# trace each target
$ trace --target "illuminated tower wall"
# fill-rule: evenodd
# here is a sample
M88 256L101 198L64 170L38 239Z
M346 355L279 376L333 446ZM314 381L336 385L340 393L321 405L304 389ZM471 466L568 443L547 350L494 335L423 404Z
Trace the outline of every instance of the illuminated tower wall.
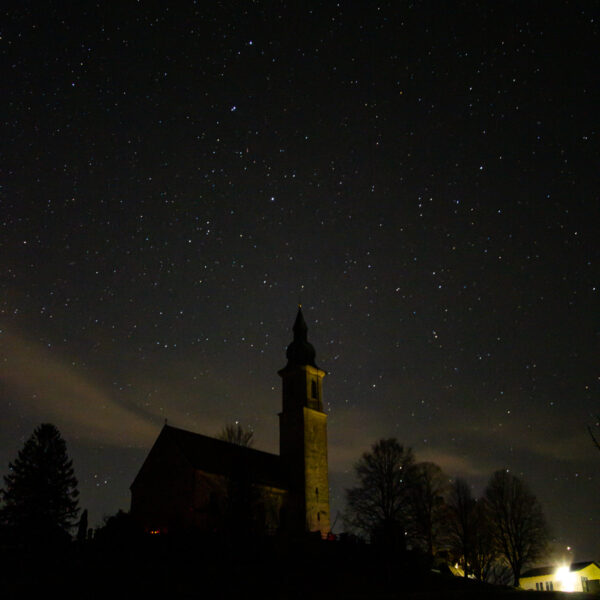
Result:
M294 338L287 350L288 364L278 372L282 379L282 411L280 415L280 454L290 478L289 527L294 531L319 531L324 538L330 531L329 493L327 449L327 417L323 410L322 393L322 383L325 372L316 366L314 348L307 340L307 327L300 308L293 327Z

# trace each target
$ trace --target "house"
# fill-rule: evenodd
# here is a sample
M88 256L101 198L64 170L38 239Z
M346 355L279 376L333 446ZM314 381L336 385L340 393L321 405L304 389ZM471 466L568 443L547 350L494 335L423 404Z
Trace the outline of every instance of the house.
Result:
M300 306L293 327L293 339L286 351L287 363L278 373L282 379L282 410L279 414L280 430L280 454L276 455L233 444L165 424L131 486L131 515L146 531L155 533L188 530L215 532L244 528L252 532L300 534L307 532L317 532L324 538L330 533L326 414L323 410L322 381L326 373L315 364L315 348L307 341L307 328Z
M594 561L573 563L569 566L534 568L522 574L519 581L520 587L527 590L563 591L568 592L579 591L600 593L600 565Z

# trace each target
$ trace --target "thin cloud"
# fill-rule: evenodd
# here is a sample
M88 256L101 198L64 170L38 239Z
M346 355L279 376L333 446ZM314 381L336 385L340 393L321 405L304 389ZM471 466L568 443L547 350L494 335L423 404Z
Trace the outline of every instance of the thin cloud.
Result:
M0 349L2 354L0 362L0 374L8 401L20 416L33 416L41 421L53 421L73 435L95 443L113 444L119 446L142 446L150 444L157 435L157 422L149 415L143 416L140 412L119 403L98 384L78 370L71 364L39 343L29 341L21 336L4 331L0 337Z
M502 427L483 429L479 426L464 424L457 428L453 428L453 434L459 439L463 439L468 447L472 448L478 445L489 445L506 450L525 452L544 458L565 461L585 460L589 455L589 442L582 422L579 431L576 424L567 423L563 420L553 422L548 420L544 422L544 427L533 427L521 422L505 422Z
M476 460L441 449L437 448L427 448L419 451L417 458L418 462L434 462L448 475L452 477L480 477L489 475L492 468L488 465L480 463Z

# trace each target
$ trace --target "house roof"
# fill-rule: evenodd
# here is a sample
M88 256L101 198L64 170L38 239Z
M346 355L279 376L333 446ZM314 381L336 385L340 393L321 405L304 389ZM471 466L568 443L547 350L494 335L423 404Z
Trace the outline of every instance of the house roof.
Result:
M520 578L535 577L542 576L551 575L555 573L557 568L556 566L547 566L545 567L533 568L522 574ZM585 561L581 562L571 563L569 569L572 573L583 569L592 564L596 564L600 568L598 564L593 561Z
M155 444L155 447L166 443L173 444L181 453L194 469L216 474L234 477L244 474L248 476L257 483L287 489L280 456L231 443L167 425L164 426Z

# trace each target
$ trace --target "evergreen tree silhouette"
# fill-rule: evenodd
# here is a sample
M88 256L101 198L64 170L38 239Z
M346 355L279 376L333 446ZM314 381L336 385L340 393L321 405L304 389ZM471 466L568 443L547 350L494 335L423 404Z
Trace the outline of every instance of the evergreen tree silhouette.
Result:
M66 445L57 428L51 424L41 424L35 430L22 449L13 463L9 463L9 474L4 477L5 488L0 491L4 504L0 512L0 520L20 535L27 538L46 539L65 537L76 522L79 509L77 483L71 461L67 454Z
M77 536L77 541L81 543L85 542L87 538L88 532L88 511L86 508L82 513L78 523Z

